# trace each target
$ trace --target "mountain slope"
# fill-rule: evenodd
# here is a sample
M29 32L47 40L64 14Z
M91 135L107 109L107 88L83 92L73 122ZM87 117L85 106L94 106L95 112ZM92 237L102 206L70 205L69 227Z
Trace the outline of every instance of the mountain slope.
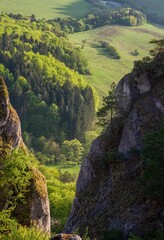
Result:
M164 222L163 215L163 199L162 195L157 197L156 192L163 190L160 188L152 189L147 178L142 179L145 174L145 164L143 156L141 153L146 144L143 140L145 134L151 133L158 137L158 132L162 123L164 115L164 53L162 50L153 60L136 62L131 73L125 76L117 85L117 91L120 101L118 102L117 115L104 133L94 141L89 152L87 157L84 159L77 182L76 193L71 213L65 228L65 232L71 232L77 229L83 234L87 228L91 239L109 239L104 236L111 236L113 229L123 232L123 236L117 239L126 239L130 233L142 236L146 235L152 230L160 229ZM161 154L157 161L159 161L158 170L163 169L163 144L162 140L156 138L162 145L155 145L156 141L154 137L154 146ZM144 189L147 189L147 184L152 193L146 194ZM149 165L150 154L147 151L147 160ZM147 144L151 141L147 138ZM159 176L157 172L155 176ZM154 184L157 178L155 177Z

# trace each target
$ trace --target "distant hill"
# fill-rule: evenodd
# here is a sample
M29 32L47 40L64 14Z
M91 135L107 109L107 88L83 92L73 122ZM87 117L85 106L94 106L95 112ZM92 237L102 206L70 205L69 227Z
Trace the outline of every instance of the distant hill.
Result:
M5 13L9 13L20 14L27 16L32 16L30 15L35 14L36 17L41 19L44 18L48 19L60 17L64 18L65 17L83 17L85 14L90 8L91 4L90 5L87 1L81 0L48 0L50 1L44 0L34 0L36 1L31 0L25 1L27 0L11 0L8 2L5 0L1 0L0 2L1 8L1 12Z
M129 4L132 7L142 11L145 12L149 20L160 24L164 24L164 1L162 0L137 0L133 1L129 0L113 0L113 2L117 2L125 4Z

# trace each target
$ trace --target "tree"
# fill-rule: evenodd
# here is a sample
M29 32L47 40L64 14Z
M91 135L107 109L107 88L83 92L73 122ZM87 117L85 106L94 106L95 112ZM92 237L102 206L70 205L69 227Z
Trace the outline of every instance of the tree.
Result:
M104 97L103 96L103 100L102 107L98 110L97 115L98 119L98 123L97 124L102 127L105 128L109 122L110 120L111 124L111 130L113 130L112 123L113 118L116 112L117 102L116 85L114 82L110 85L110 91L108 92L108 96Z
M67 140L62 143L61 147L61 151L62 159L64 156L66 161L79 162L81 161L83 155L84 149L82 145L77 139L74 139L70 141Z
M150 55L155 56L159 53L157 52L161 52L164 51L164 38L162 39L158 39L160 40L155 39L150 41L151 44L155 44L155 48L152 50L150 50Z

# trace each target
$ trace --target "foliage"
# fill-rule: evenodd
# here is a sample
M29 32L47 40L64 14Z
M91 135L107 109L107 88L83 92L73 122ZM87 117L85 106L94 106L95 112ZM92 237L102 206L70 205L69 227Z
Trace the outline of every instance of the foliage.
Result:
M28 156L23 152L15 150L9 155L4 159L0 158L0 183L1 195L0 200L2 209L6 210L12 207L13 207L13 209L16 207L18 202L26 200L24 198L25 193L27 192L27 188L30 183L30 180L32 177L30 170L31 164L30 160L30 156Z
M160 40L155 39L150 41L150 43L155 45L155 48L151 50L150 51L150 55L155 56L157 55L157 53L164 51L164 38L162 39L158 39Z
M88 30L96 28L101 26L115 24L123 25L128 26L137 26L141 25L145 23L146 19L145 15L143 13L130 8L122 8L111 10L98 7L99 8L95 8L90 12L86 14L85 18L79 19L71 18L65 19L61 19L59 18L54 20L50 20L48 21L52 23L55 22L59 22L61 27L64 32L69 33L79 32Z
M104 97L103 96L103 100L102 107L98 110L97 114L98 118L98 125L104 127L102 128L106 127L110 120L111 122L111 127L112 125L112 120L115 114L115 112L117 104L117 99L116 88L116 84L113 82L110 86L110 91L108 92L108 96Z
M67 171L63 173L60 173L60 180L65 183L74 182L76 181L77 177L75 173L73 174L72 174Z
M61 148L61 153L59 157L60 158L60 162L65 161L70 161L81 162L84 150L83 146L82 145L77 139L74 139L70 141L66 140L62 143Z
M37 20L33 16L30 18L24 18L21 16L10 14L10 16L4 15L0 16L1 23L0 30L0 74L4 77L9 90L12 105L17 111L21 121L26 143L28 147L32 148L39 153L43 150L37 147L41 137L45 137L44 155L50 159L56 158L56 152L53 150L48 155L45 149L51 145L52 150L55 144L60 144L65 139L77 138L82 141L84 132L91 129L95 116L95 107L94 92L91 87L85 84L82 78L78 73L85 74L89 73L86 60L83 57L79 49L75 48L67 39L61 30L60 25L56 23L50 24L45 19Z
M54 232L58 233L62 230L70 212L75 192L75 182L68 182L62 181L62 177L59 171L55 169L49 168L43 166L39 168L44 174L46 176L48 189L49 198L50 204L50 208L52 223L52 232Z
M90 149L92 143L94 139L96 139L98 137L98 133L95 131L87 131L85 134L83 146L84 148L83 158L86 157L86 156L88 153Z
M36 152L35 155L39 161L43 164L48 164L72 162L80 163L82 161L84 150L84 148L82 144L79 140L76 139L68 140L63 141L61 145L58 144L52 140L48 140L48 142L44 136L40 137L35 141L34 144L35 149L39 150L39 152Z
M25 204L26 202L25 196L28 191L28 187L30 186L32 175L31 167L37 164L35 159L32 155L28 154L23 151L19 150L15 150L4 158L0 157L0 187L1 191L0 200L0 233L5 234L2 239L10 239L16 239L14 235L12 235L13 231L17 228L17 219L14 219L15 214L15 210L20 207L21 204ZM6 234L10 234L9 235L6 236ZM10 238L10 235L13 236Z
M143 188L146 195L156 199L163 199L164 195L163 183L164 179L163 177L164 165L164 137L163 139L164 133L164 125L162 125L159 131L153 132L146 135L144 139L144 147L142 151L142 158L144 161L144 172L142 182L143 180Z
M49 234L47 234L41 230L36 228L37 227L32 227L30 228L16 224L13 224L12 226L11 224L10 231L11 229L10 233L6 234L5 234L1 236L0 237L1 240L48 240L49 238Z
M130 53L134 56L138 56L139 54L138 50L136 49Z
M81 164L77 164L76 162L68 162L68 161L63 163L59 162L54 164L47 165L45 166L51 169L57 169L59 172L61 177L65 172L69 172L72 176L76 175L76 180L77 178L79 173L80 167Z
M164 25L164 19L163 14L164 8L164 4L163 0L156 0L154 3L154 0L148 0L150 1L144 0L134 0L136 1L128 0L115 0L115 1L125 5L128 6L132 7L133 9L137 9L141 11L146 14L147 17L150 22L153 22Z
M109 41L100 41L102 47L106 49L106 50L109 54L110 57L114 59L120 59L121 58L117 51L117 49L113 46L111 45Z
M11 208L7 210L4 210L0 211L0 238L1 240L1 235L3 234L7 234L12 231L11 230L11 229L13 225L17 225L17 224L16 220L11 218L11 213L12 209Z

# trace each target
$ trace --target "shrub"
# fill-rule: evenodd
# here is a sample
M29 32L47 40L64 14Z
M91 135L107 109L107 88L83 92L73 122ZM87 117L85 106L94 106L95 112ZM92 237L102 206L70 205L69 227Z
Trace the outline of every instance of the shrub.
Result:
M111 57L112 58L116 59L120 59L121 58L118 52L117 53L117 49L113 46L109 44L106 46L106 48Z
M139 54L138 50L136 49L130 53L134 56L138 56Z
M2 240L48 240L50 235L42 231L41 230L34 227L29 228L14 224L14 225L11 226L11 232L9 234L3 235L0 238Z

